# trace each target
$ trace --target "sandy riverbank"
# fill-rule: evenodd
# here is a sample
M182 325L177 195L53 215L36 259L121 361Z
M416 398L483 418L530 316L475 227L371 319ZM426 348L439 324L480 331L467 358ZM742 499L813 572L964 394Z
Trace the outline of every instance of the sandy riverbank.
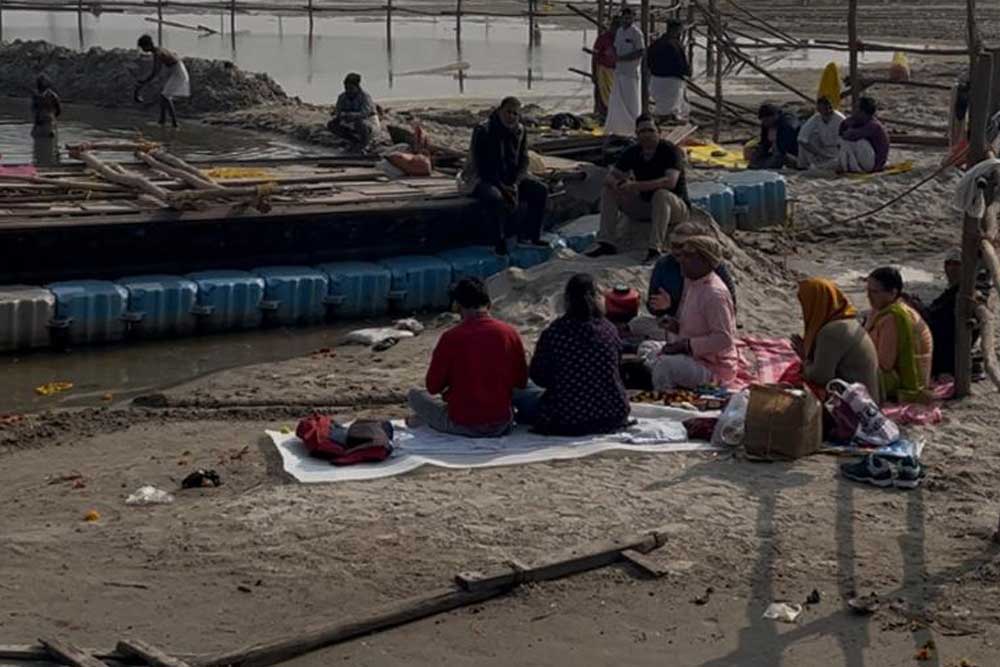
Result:
M835 459L819 456L788 464L752 464L734 455L604 456L569 462L463 472L426 470L389 480L328 486L291 485L276 471L274 453L262 441L263 430L293 425L308 402L336 404L333 414L403 416L400 393L421 381L429 353L449 319L424 316L428 331L383 353L357 348L228 370L165 391L198 407L154 409L131 406L39 413L0 430L0 643L23 643L51 633L85 645L109 646L124 635L136 635L177 653L205 653L298 631L305 625L360 613L371 606L445 585L454 573L518 558L529 562L553 550L656 526L669 526L673 572L659 581L640 580L624 566L522 590L515 595L295 660L298 665L520 664L844 667L930 665L987 667L1000 663L1000 547L989 541L999 512L998 393L979 383L970 399L946 407L942 425L909 428L908 435L926 440L927 483L914 493L861 487L839 477ZM742 331L765 336L786 336L801 329L794 279L805 273L832 276L863 306L861 276L877 265L899 264L926 296L941 290L940 263L959 240L960 220L949 204L959 176L947 173L878 215L842 223L904 191L936 169L941 152L895 150L892 161L913 160L910 173L859 180L788 174L789 192L798 201L793 230L736 234L735 264ZM627 256L605 262L572 256L498 282L496 313L519 327L529 346L553 315L567 273L592 270L601 280L645 284L649 271ZM128 508L123 498L143 483L174 489L188 470L213 466L223 475L223 487L179 493L176 504L153 508ZM877 92L888 113L943 124L946 94ZM432 137L464 148L477 109L459 113L419 112ZM815 588L822 602L807 609L797 626L780 626L759 617L775 598L801 602ZM860 618L846 612L846 598L873 590L888 601L874 617ZM299 105L294 126L312 127L323 110ZM916 663L913 654L931 638L938 646L932 662ZM82 486L52 480L79 472ZM91 508L102 513L96 524L81 521ZM282 104L271 129L285 129ZM710 586L714 591L706 605L694 602ZM712 171L693 170L693 180L712 178Z
M642 581L621 567L522 591L515 596L300 659L303 666L350 659L352 664L582 664L652 664L669 654L676 665L910 665L916 649L931 637L938 643L941 665L993 664L1000 654L994 643L1000 627L1000 551L989 541L997 513L996 393L979 384L972 399L948 407L943 425L909 429L911 436L927 439L928 484L916 493L871 490L840 479L834 458L815 457L793 464L754 465L729 455L619 456L475 472L427 471L382 481L331 486L289 485L275 474L273 453L261 442L262 429L292 425L306 401L337 403L336 414L402 416L398 393L420 381L427 357L447 318L426 318L430 330L385 352L340 347L335 358L313 356L225 371L168 391L166 395L215 407L70 411L33 417L3 432L2 501L7 509L0 521L4 602L0 640L14 643L52 632L89 644L106 645L124 633L139 635L179 652L205 652L294 631L308 619L328 618L445 584L452 573L517 558L529 561L552 549L668 523L676 572L658 581ZM862 181L789 175L790 191L800 201L795 234L739 233L736 238L741 324L745 332L781 337L801 327L792 289L797 265L836 277L861 304L860 275L877 264L896 263L932 274L958 238L959 226L947 203L958 177L946 175L875 218L840 227L834 219L867 209L914 183L936 165L936 155L910 152L918 167L909 174ZM497 314L519 326L529 344L555 311L556 296L568 271L591 270L605 281L625 279L641 285L649 273L625 258L607 262L570 257L520 275L515 271L497 302ZM216 467L226 480L223 488L181 493L175 506L147 509L127 508L122 498L144 482L172 489L190 468ZM798 628L779 628L758 618L768 602L781 597L799 602L816 587L823 602L807 611ZM895 602L869 620L850 616L843 607L850 591L875 591ZM83 488L48 480L72 472L82 474ZM716 591L705 606L690 602L708 587ZM89 508L103 515L95 525L80 521Z

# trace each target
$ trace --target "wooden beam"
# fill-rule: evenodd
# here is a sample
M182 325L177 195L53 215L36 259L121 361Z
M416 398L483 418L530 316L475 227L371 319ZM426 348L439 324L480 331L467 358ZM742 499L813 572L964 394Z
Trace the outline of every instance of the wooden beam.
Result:
M601 25L600 21L581 9L570 3L566 3L566 7L570 9L573 13L582 18L588 21L594 25L599 29L601 29Z
M95 658L69 643L52 638L41 638L37 641L46 649L49 654L60 662L75 667L108 667L105 663Z
M488 573L474 572L462 573L456 576L456 583L465 590L474 592L497 586L511 586L522 583L546 581L605 566L619 560L623 551L636 550L645 553L662 545L665 538L661 531L651 531L622 539L600 542L553 556L546 560L530 567L517 563L513 563Z
M716 103L713 128L713 141L718 143L721 136L723 97L723 63L721 57L717 57L715 65L716 67L714 75ZM721 36L724 31L718 18L719 14L713 14L718 37L717 44L721 44ZM710 0L710 7L714 8L715 0ZM721 56L721 51L718 55Z
M963 221L961 278L956 306L955 397L961 398L969 395L971 388L971 361L972 331L970 327L974 312L975 283L980 249L980 220L965 213ZM978 57L971 81L969 116L969 143L968 164L976 165L987 157L986 134L990 96L989 86L993 78L994 62L993 53L981 53Z
M969 58L969 68L970 80L974 73L977 56L981 50L981 37L977 26L976 5L976 0L967 0L967 43Z
M157 648L151 645L136 639L128 639L117 642L117 651L123 655L131 656L140 660L151 667L189 667L188 663L175 657L169 655Z
M648 51L651 40L651 29L650 0L641 0L641 10L640 15L643 37L644 56L640 63L641 85L641 109L644 114L649 113L649 73L646 64L648 55Z
M849 69L850 85L852 92L851 103L852 110L857 110L861 87L858 58L858 39L857 22L858 0L849 0L848 5L848 37L849 59Z

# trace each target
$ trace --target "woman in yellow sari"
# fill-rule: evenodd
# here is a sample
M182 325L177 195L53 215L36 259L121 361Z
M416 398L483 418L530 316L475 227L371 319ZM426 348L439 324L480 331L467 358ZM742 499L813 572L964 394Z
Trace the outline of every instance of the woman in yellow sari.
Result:
M866 324L866 328L874 343L878 353L880 386L885 399L908 403L926 401L930 396L930 380L933 351L933 339L929 328L920 315L902 299L903 281L899 271L889 266L872 271L867 280L867 295L873 310Z

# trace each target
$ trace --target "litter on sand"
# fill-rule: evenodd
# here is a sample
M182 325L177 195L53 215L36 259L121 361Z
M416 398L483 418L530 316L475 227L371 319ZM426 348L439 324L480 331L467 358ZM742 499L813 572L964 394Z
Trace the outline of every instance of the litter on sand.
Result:
M763 618L788 623L795 623L798 618L801 614L803 609L802 605L780 602L776 602L769 605L763 614Z
M70 390L74 386L72 382L51 382L35 387L35 393L42 396L48 396Z
M861 615L869 615L873 614L879 610L881 605L879 595L874 592L866 596L860 596L848 599L848 607L855 613Z
M140 488L128 497L125 501L127 505L140 506L164 504L169 504L174 502L174 498L170 493L149 485L147 485Z

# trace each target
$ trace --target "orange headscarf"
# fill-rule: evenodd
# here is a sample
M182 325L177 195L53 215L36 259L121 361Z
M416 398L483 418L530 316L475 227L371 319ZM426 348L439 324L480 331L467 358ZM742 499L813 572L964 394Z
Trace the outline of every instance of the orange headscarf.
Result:
M816 339L823 326L832 321L837 320L854 318L858 313L844 294L832 281L821 278L810 278L800 282L798 290L798 298L802 307L804 323L804 346L807 355L811 356Z

